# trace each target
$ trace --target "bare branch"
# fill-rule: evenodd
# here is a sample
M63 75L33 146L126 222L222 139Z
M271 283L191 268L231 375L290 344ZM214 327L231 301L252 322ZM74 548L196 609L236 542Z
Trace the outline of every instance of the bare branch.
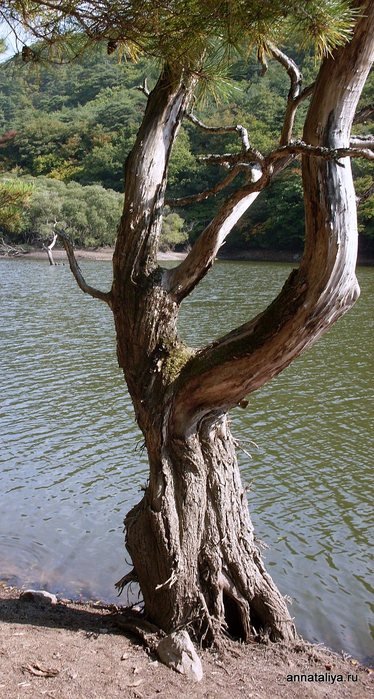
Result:
M251 149L247 129L240 124L232 126L211 126L207 125L203 122L191 112L186 111L185 116L189 121L203 130L216 135L223 135L229 133L236 133L240 136L243 151L247 151ZM146 79L145 78L143 84L136 87L137 91L138 90L148 97L150 93L148 88Z
M245 153L236 153L214 154L210 154L203 156L199 156L198 159L200 162L204 162L218 164L227 167L240 164L242 166L254 162L262 165L264 162L264 156L256 149L251 148Z
M47 252L48 257L50 265L50 266L54 266L55 264L54 262L52 250L56 243L58 236L58 235L55 231L55 229L57 224L56 220L53 229L54 227L54 233L52 242L47 246L43 245L43 250L44 248Z
M244 151L248 151L251 147L249 141L248 133L246 128L241 125L229 126L209 126L205 124L193 114L188 111L185 115L188 120L195 125L207 132L218 135L223 135L229 133L236 133L240 136L242 143L242 147Z
M315 83L311 83L311 84L305 87L295 99L294 102L295 106L298 106L301 102L312 94L314 89Z
M288 101L292 101L299 96L301 88L302 82L302 74L296 63L273 44L271 43L268 45L273 56L286 70L290 78L291 85L288 97Z
M98 299L105 302L111 307L112 296L110 292L103 292L87 284L83 276L75 256L72 243L69 237L63 232L59 231L57 234L62 241L67 255L71 271L78 285L83 292L88 294L94 298Z
M173 199L166 199L166 204L173 207L186 206L193 203L204 201L210 197L215 195L227 187L236 177L243 168L239 166L234 167L225 178L211 188L190 196Z
M374 135L370 134L369 135L357 137L358 136L351 136L350 143L350 147L353 148L359 148L366 147L373 148L374 146Z
M143 84L136 87L135 89L136 89L141 92L147 97L149 97L150 93L149 88L148 90L147 79L145 78L144 77Z
M273 163L279 159L283 158L285 154L296 154L308 155L312 157L319 157L328 160L333 160L337 161L342 158L347 157L360 157L371 160L374 160L374 152L368 148L353 148L349 147L345 148L338 148L334 149L321 146L313 146L303 142L304 141L296 141L287 145L279 147L273 151L267 156L266 161L267 165Z

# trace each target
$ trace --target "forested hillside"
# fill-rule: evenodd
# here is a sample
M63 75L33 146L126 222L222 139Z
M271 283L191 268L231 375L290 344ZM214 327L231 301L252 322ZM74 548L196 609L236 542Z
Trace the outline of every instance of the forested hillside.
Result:
M134 141L146 99L139 87L146 78L151 88L158 68L143 59L135 63L115 56L108 56L104 48L97 46L78 60L57 65L47 65L31 60L25 63L20 56L0 65L0 232L9 239L18 242L29 242L48 238L56 221L64 226L79 246L108 245L113 243L122 206L124 160ZM244 124L248 130L252 146L265 152L277 143L288 86L282 66L271 60L266 73L255 55L250 61L243 58L234 63L230 74L208 79L194 111L208 125ZM224 249L267 248L296 251L302 248L304 221L299 164L296 162L265 190L231 235ZM169 198L184 197L214 186L222 177L222 168L198 160L200 154L225 152L239 147L234 136L212 135L185 121L172 156L169 181ZM187 244L210 218L219 200L218 194L202 203L166 210L163 240L164 247ZM361 203L359 216L360 230L367 251L374 238L373 212L374 206L372 196ZM368 162L354 160L358 195L369 188L371 181ZM312 58L292 55L302 65L305 83L312 82L315 67ZM362 104L373 102L373 80L368 80ZM301 125L307 102L299 107L298 121ZM356 133L365 133L368 124L357 124Z

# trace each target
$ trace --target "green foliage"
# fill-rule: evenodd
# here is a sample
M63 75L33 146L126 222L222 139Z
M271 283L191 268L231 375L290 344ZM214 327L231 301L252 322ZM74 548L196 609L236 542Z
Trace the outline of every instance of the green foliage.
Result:
M18 179L14 178L11 186L17 191L24 191L28 193L27 202L18 202L18 209L22 211L22 215L18 220L17 227L10 218L4 218L0 220L0 229L12 239L18 242L34 242L47 239L52 235L54 224L63 229L69 234L78 246L100 246L113 244L123 204L123 196L116 192L104 188L99 185L95 185L84 187L78 183L72 182L65 184L63 182L43 177L34 178L26 177Z
M233 51L244 51L250 46L257 46L262 56L269 40L284 41L285 37L311 43L319 55L324 54L345 41L349 35L354 17L353 3L343 0L309 0L307 6L294 0L251 1L235 0L228 2L185 0L135 0L131 2L116 2L88 0L84 3L78 0L2 0L2 15L16 31L23 27L37 39L48 40L38 46L26 47L22 54L25 62L34 63L46 57L58 60L79 54L94 42L106 40L109 54L119 49L122 56L135 60L142 54L159 58L176 67L195 71L211 65L224 64L232 60Z
M30 197L32 193L32 186L26 183L20 182L12 178L2 177L0 180L0 228L10 233L16 233L21 229L24 222L24 215L29 203Z
M183 247L188 241L188 236L185 227L185 221L180 215L174 212L170 212L170 208L165 207L163 218L162 232L160 242L160 250L164 251L178 247Z
M117 228L123 207L123 195L110 189L106 189L99 185L83 186L75 182L68 183L44 177L34 178L28 176L20 178L14 177L0 180L0 231L13 241L32 243L48 240L53 234L55 224L69 234L78 247L114 246ZM165 250L185 245L188 239L183 218L166 207L164 213L160 249Z
M302 250L304 234L304 217L303 194L300 172L298 168L293 167L284 172L276 179L271 184L260 196L250 209L243 225L244 229L242 233L243 238L250 247L297 251Z
M80 244L106 244L114 239L118 216L100 224L87 209L88 187L99 187L98 201L103 195L101 189L122 192L124 163L135 139L145 106L145 98L136 87L147 77L151 85L157 77L159 65L147 58L138 59L136 64L128 60L118 61L118 51L108 56L106 44L98 43L87 47L83 36L78 36L55 46L55 59L63 62L59 66L35 61L25 62L19 57L0 66L0 134L14 130L16 135L0 145L3 169L24 176L36 176L34 205L40 196L40 208L34 219L27 213L28 235L43 235L57 217L69 222L70 230ZM277 145L290 82L278 62L271 61L264 76L255 51L249 54L248 46L254 42L266 49L266 22L255 21L252 15L255 7L272 3L214 3L218 24L230 27L231 39L220 42L213 34L208 43L208 58L200 70L201 91L205 98L194 106L204 122L210 125L243 124L248 130L251 144L265 153ZM299 249L304 229L300 180L298 170L289 170L261 195L246 217L232 233L226 247L260 246ZM199 155L237 150L241 147L236 135L212 136L185 121L173 151L169 168L168 195L172 198L191 195L213 187L226 173L216 166L207 166L198 160ZM190 243L212 217L230 189L202 204L178 209L178 215L166 212L162 246L182 245L187 234ZM333 12L336 16L330 31L341 20L350 22L346 7L342 15L339 2L319 3L313 1L314 31L310 23L308 35L324 32L322 25ZM294 49L287 52L302 68L306 84L313 80L317 69L311 49L305 53ZM360 233L373 237L372 199L367 199L359 210ZM354 161L359 195L370 186L368 163ZM305 39L305 13L298 10L287 18L288 31L301 33ZM252 39L235 37L238 20L252 22ZM300 105L295 125L294 137L300 137L307 101ZM373 101L374 77L368 79L362 100L364 104ZM207 6L195 2L193 16L212 12L213 4L208 2ZM275 22L268 38L278 39L284 29L283 20ZM63 183L72 201L62 206L58 183ZM273 3L268 15L279 15L281 3ZM366 125L356 125L355 134L365 133ZM80 53L78 60L67 64L62 61ZM53 187L53 204L48 201L48 187ZM161 15L168 11L166 2L159 4ZM105 218L106 205L103 199L102 210ZM119 205L113 204L113 210L120 212ZM34 50L44 52L40 44ZM209 20L212 29L214 15ZM18 217L17 231L21 224Z

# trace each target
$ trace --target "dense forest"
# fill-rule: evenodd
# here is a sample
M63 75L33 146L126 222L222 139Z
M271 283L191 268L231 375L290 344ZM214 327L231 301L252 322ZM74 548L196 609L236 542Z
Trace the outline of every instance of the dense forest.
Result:
M104 47L97 46L73 62L66 55L59 66L31 60L26 62L19 56L0 64L0 234L12 243L33 243L48 240L56 223L64 228L79 246L100 246L113 244L122 208L123 170L126 157L134 141L146 99L140 87L146 78L150 88L157 74L157 67L144 59L134 62L117 56L108 56ZM255 55L251 60L238 58L227 75L207 76L193 111L208 125L244 124L248 130L252 145L265 152L277 144L288 87L282 66L271 60L266 71ZM296 159L262 194L236 227L225 246L228 253L253 248L298 251L302 249L304 232L304 217L299 163ZM171 160L168 197L172 200L211 188L223 177L218 165L206 165L199 157L203 153L225 153L228 149L239 148L233 135L215 136L186 121L179 135ZM163 248L187 245L205 222L209 221L219 202L218 195L200 203L176 208L174 204L165 210L162 243ZM359 226L362 250L368 254L374 251L373 197L364 197L359 208ZM353 163L358 198L371 186L370 162L356 159ZM315 64L311 56L290 54L302 66L305 84L314 80ZM374 82L371 77L367 83L361 104L373 102ZM298 120L301 125L307 106L306 102L299 107ZM367 132L368 123L356 125L355 133L360 134Z

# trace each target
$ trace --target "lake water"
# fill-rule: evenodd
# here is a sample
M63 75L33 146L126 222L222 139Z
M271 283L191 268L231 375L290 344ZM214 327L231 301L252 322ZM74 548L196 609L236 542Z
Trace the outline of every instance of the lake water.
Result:
M1 299L0 362L0 578L14 584L43 587L67 596L116 601L113 585L128 569L123 544L123 516L141 496L141 488L148 476L141 436L134 422L132 407L116 362L114 334L110 310L79 292L67 266L49 267L46 261L0 260ZM369 544L371 519L372 377L371 354L373 339L370 291L373 283L373 269L360 268L358 274L362 292L361 300L322 340L271 383L251 396L248 409L232 411L233 430L241 444L240 457L243 479L249 486L249 503L258 538L267 545L264 555L268 569L284 594L290 596L298 630L304 637L367 660L373 653L369 622L371 602ZM195 348L260 311L281 287L290 270L289 265L242 262L220 262L181 309L181 335ZM108 289L111 264L86 262L84 268L89 282Z

